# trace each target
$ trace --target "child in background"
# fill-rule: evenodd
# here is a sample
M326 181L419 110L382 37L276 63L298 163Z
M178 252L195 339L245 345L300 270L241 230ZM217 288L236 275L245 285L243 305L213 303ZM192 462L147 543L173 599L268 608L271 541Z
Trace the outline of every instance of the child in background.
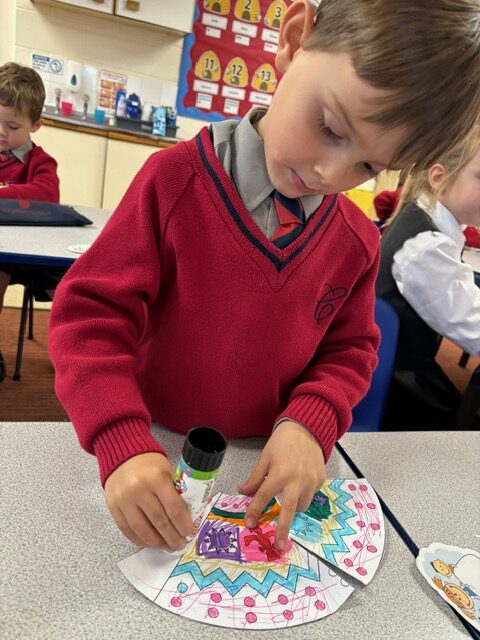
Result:
M402 184L396 190L385 190L378 193L374 198L373 203L377 217L380 222L385 223L394 213L399 203L402 192ZM383 228L383 224L381 228Z
M308 0L297 0L284 12L275 64L283 75L268 110L254 109L241 120L211 124L192 140L151 156L134 180L98 240L70 269L59 287L52 310L49 345L56 372L56 390L75 427L83 448L97 456L108 507L119 528L133 543L164 548L182 547L194 528L186 506L174 489L171 466L151 433L151 419L182 434L199 423L217 427L227 438L270 435L253 474L238 489L254 496L246 513L246 526L253 529L262 510L273 496L283 494L275 545L282 552L295 511L306 509L325 476L325 466L333 447L351 423L351 410L367 391L375 364L378 333L373 317L379 234L364 214L340 193L387 169L427 168L472 126L480 109L480 6L477 0L422 2L406 0L400 6L388 0L323 0L315 11Z
M378 193L375 197L373 201L374 206L377 217L380 222L378 225L382 232L386 226L387 221L390 220L397 209L402 196L403 187L403 183L401 180L397 189L393 190L385 190ZM478 228L474 226L466 226L463 231L465 238L465 246L480 249L480 232Z
M460 260L465 243L463 225L480 225L480 129L476 128L471 136L429 168L408 179L399 212L384 232L381 241L381 264L376 288L377 294L395 306L400 318L400 330L397 358L383 427L390 429L409 428L413 429L452 428L460 400L459 393L435 360L442 337L447 337L472 355L480 356L480 290L476 285L472 268Z
M23 199L59 202L59 184L56 161L31 140L30 134L35 132L41 127L41 115L45 98L45 89L41 78L37 72L32 69L12 62L0 66L0 199ZM23 283L25 275L20 271L12 272L11 265L0 265L0 313L3 306L3 299L8 284ZM40 291L49 290L48 300L59 279L47 274L35 274ZM5 362L0 351L0 382L5 378Z

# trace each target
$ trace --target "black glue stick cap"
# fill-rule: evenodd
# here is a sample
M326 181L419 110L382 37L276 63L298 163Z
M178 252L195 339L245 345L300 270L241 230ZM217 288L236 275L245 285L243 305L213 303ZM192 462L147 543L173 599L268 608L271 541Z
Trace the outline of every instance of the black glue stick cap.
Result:
M213 471L219 468L221 464L226 450L227 442L222 433L211 427L199 426L191 429L188 433L183 447L182 456L185 463L193 469L204 472Z

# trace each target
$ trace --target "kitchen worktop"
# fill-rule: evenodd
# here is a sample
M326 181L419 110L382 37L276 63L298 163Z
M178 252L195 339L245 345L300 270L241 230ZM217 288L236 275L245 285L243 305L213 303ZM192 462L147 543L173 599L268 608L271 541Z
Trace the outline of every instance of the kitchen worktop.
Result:
M70 116L66 116L60 113L57 113L54 107L46 106L42 113L42 121L45 126L53 127L86 133L112 139L164 148L175 144L181 140L175 137L158 136L140 129L136 132L118 125L100 124L96 122L90 113L85 119L81 113L75 112Z

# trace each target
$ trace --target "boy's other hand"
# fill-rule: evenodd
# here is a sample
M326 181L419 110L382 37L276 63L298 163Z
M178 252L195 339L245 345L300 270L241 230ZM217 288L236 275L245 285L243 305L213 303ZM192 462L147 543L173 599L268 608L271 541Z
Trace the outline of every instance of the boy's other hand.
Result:
M124 535L137 545L158 548L167 550L182 549L187 541L185 536L194 535L195 529L187 505L175 489L173 481L174 476L172 467L163 454L151 452L137 455L124 462L109 476L105 484L105 496L108 508L115 522Z
M314 494L326 480L326 473L323 452L318 442L308 430L295 422L283 421L273 432L264 448L256 467L246 482L239 487L239 491L248 495L255 493L255 496L247 509L245 523L248 528L254 528L264 508L273 497L281 494L281 508L276 531L275 546L281 552L286 546L289 530L296 511L305 511L310 504Z

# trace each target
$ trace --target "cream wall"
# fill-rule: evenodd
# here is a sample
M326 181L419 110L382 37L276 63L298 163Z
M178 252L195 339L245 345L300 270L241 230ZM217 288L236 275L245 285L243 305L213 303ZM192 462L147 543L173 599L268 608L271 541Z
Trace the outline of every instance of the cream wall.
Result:
M10 59L31 66L32 52L78 62L91 68L103 69L128 75L127 92L135 91L146 101L155 104L165 104L164 95L169 96L169 105L172 101L170 96L176 94L183 40L179 35L158 28L146 27L93 12L82 12L37 0L34 4L29 0L0 0L0 20L2 35L0 39L0 63ZM178 122L180 128L177 135L182 138L192 138L204 123L198 120L179 117ZM41 74L47 86L47 103L54 104L54 77L49 74ZM91 112L94 106L94 96L92 96ZM91 86L87 91L93 95ZM82 96L74 96L78 101Z
M5 61L11 58L14 46L15 20L16 0L0 0L0 23L1 27L0 48L0 62Z

